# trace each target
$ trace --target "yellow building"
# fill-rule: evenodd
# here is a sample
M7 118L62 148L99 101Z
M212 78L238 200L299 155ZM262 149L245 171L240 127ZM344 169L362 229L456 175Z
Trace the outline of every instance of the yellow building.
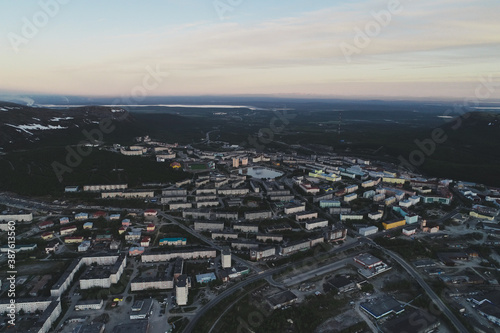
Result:
M402 226L406 224L406 220L404 218L403 220L397 221L387 222L383 222L382 224L384 229L387 230L392 229L397 227Z
M72 237L66 237L65 236L64 241L66 244L77 243L82 243L84 239L84 237L83 236L77 237L79 236L76 236Z
M335 182L341 180L341 177L333 173L328 174L323 172L322 170L316 170L313 172L309 172L308 176L323 179L329 181Z
M171 167L174 169L179 169L181 168L181 164L177 162L174 162L170 164L170 168Z
M472 211L468 214L471 216L476 218L485 220L492 221L494 220L494 217L492 216L484 215L474 211Z
M402 178L395 178L387 177L383 177L383 182L387 183L398 184L404 184L406 181L406 179Z
M52 239L54 236L53 232L45 232L47 233L43 233L41 236L42 239L47 240Z

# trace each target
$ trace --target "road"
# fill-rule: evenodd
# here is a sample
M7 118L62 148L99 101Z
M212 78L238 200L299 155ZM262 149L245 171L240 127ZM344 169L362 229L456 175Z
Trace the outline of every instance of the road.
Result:
M333 271L337 270L346 266L348 262L352 262L352 258L348 258L317 268L305 273L297 275L287 279L283 280L283 284L287 287L289 287L308 280L317 276L323 275Z
M198 321L202 318L205 313L215 306L221 301L225 298L231 295L239 289L243 288L248 285L259 280L270 277L274 274L278 273L292 266L296 265L300 265L303 263L310 263L311 258L306 258L302 260L294 263L289 263L280 267L268 270L252 276L238 283L227 289L209 302L205 306L199 310L186 327L183 332L188 333L192 332L196 325ZM342 252L355 247L362 243L358 241L357 241L338 247L329 251L331 254Z
M277 273L286 268L286 266L281 267L266 271L266 272L249 277L243 281L242 281L227 289L220 294L215 298L210 301L199 311L196 314L190 321L186 327L183 332L188 333L192 332L196 325L199 319L208 311L215 306L224 299L236 292L239 289L243 288L252 283Z
M159 211L158 214L159 216L163 217L181 228L195 237L200 239L214 248L220 251L224 250L222 247L216 244L213 240L208 238L194 230L177 221L174 217L167 214L163 212ZM233 254L232 255L232 260L244 266L249 266L257 272L261 272L263 270L253 263L248 262L240 258Z
M362 238L361 240L373 245L376 248L382 251L393 259L411 275L420 285L427 293L433 302L437 305L441 312L445 314L458 331L458 332L467 333L468 331L464 326L449 309L429 285L425 281L415 269L397 254L380 246L368 238Z

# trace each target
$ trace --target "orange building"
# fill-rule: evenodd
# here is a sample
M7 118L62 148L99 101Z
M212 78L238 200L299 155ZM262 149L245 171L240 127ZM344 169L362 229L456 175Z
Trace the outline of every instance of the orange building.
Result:
M382 224L384 229L387 230L392 229L397 227L402 226L406 224L406 220L404 218L403 220L387 222L383 222Z

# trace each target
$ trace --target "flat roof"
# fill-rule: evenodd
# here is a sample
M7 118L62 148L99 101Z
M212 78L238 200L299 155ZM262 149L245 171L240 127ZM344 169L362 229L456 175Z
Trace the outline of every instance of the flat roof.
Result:
M404 308L397 300L390 296L385 296L366 302L361 303L360 305L364 310L377 319L390 314L390 313L394 313L398 314L404 311Z
M268 297L268 301L274 306L277 306L281 304L289 302L298 298L297 297L292 291L286 290L277 293Z
M355 258L363 263L368 266L373 265L382 261L381 259L377 258L372 255L368 253L364 253L355 257Z
M185 287L187 284L187 275L183 274L184 275L180 275L177 279L177 286L180 287Z
M147 319L145 320L135 320L128 323L119 325L114 327L112 331L112 333L147 333L149 327L149 323Z
M328 280L327 283L338 289L345 287L353 283L353 281L345 276L341 275L343 276L335 277L333 278Z
M86 305L99 304L103 303L103 300L101 299L97 300L81 300L77 301L76 305Z
M202 274L196 275L196 279L198 283L202 282L207 279L214 280L216 280L216 277L214 273L204 273L206 274Z
M383 326L383 331L387 333L400 333L398 332L414 333L427 332L428 329L439 326L439 320L434 316L425 311L418 309L414 309L416 310L411 310L403 315L392 319L387 321ZM417 326L416 323L420 323Z

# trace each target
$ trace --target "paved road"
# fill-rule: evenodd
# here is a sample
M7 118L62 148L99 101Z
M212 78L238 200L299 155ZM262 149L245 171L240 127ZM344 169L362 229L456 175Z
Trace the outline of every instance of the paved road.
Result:
M187 232L200 239L214 248L220 251L224 250L222 247L216 244L213 240L206 237L194 230L177 221L174 217L167 214L163 212L159 211L158 215L163 217L183 229ZM263 270L253 263L248 262L238 257L234 254L230 257L236 262L244 266L249 266L257 272L261 272Z
M267 278L288 268L295 265L300 265L311 261L311 258L306 258L302 260L294 263L290 263L277 268L259 272L259 274L251 276L227 289L215 298L208 302L204 307L199 310L186 327L183 332L188 333L192 332L195 327L197 323L205 313L215 306L221 301L225 298L233 294L237 290L246 286L261 279ZM361 244L359 241L357 241L335 248L328 252L332 254L342 252L355 247Z
M283 280L283 284L287 287L289 287L308 280L317 276L326 274L332 271L334 271L344 267L350 262L352 262L352 258L347 258L318 268L292 277L287 279Z
M363 238L364 241L372 245L382 251L386 254L392 258L402 266L420 285L427 293L431 299L438 307L448 318L459 332L463 333L467 333L468 331L465 327L456 317L443 302L430 286L426 283L417 271L409 264L397 254L378 245L371 240L367 238Z
M286 267L280 267L275 269L266 271L266 272L249 277L243 281L227 289L220 294L215 298L210 301L199 311L196 314L190 321L186 327L183 332L188 333L192 332L196 325L199 319L208 311L215 306L221 301L227 297L231 295L239 289L243 288L248 285L259 280L267 277L280 271Z

